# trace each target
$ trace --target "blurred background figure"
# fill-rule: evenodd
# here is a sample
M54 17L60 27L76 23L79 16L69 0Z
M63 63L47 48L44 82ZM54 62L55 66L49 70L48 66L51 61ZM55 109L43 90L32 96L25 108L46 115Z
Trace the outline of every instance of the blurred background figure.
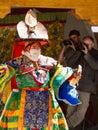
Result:
M98 50L94 49L94 41L92 37L91 36L87 36L85 37L84 37L82 42L79 42L80 44L77 43L78 45L76 47L76 42L75 43L73 39L70 40L69 38L70 43L66 44L66 40L63 42L64 44L60 54L58 60L63 63L64 61L65 65L64 63L65 67L66 65L71 67L74 68L79 64L82 66L83 70L81 80L80 80L78 85L77 88L79 95L80 101L81 99L82 104L75 106L69 106L68 104L66 115L67 121L70 128L71 129L77 130L81 130L81 126L78 126L83 120L85 116L87 109L88 108L91 94L96 94L96 87L98 83L97 79L98 73ZM71 37L72 38L74 37L74 33Z

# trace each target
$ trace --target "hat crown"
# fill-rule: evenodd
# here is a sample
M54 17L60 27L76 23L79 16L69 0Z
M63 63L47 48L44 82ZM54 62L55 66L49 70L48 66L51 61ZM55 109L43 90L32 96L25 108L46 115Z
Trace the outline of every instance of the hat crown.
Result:
M33 27L37 25L37 17L35 12L30 9L26 14L25 18L25 22L28 26Z
M27 40L32 39L41 39L48 40L48 35L47 30L43 24L37 21L37 17L35 12L30 9L26 14L25 19L25 21L21 21L17 24L17 28L18 34L21 39L29 39Z

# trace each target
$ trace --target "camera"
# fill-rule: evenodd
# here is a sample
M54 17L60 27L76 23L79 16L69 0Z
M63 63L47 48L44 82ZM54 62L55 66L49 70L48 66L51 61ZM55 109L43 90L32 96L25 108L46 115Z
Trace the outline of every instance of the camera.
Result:
M86 43L82 43L84 44L84 47L85 45L88 50L88 45Z
M82 43L79 45L79 49L81 50L85 50L85 49Z
M71 45L72 44L70 39L65 39L64 41L63 39L63 43L66 47L66 45Z
M82 43L79 45L80 50L85 50L85 47L88 49L88 45L85 44L85 43ZM84 46L86 46L84 47Z

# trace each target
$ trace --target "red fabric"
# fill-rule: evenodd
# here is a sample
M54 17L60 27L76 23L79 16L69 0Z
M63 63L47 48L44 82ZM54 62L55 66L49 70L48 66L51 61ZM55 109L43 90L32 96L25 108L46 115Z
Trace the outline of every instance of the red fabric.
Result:
M32 128L32 130L41 130L38 128Z
M13 55L12 58L15 58L20 56L22 51L24 48L25 42L21 42L17 43L14 43L13 51ZM13 89L17 89L16 79L15 75L11 81L11 88Z
M14 76L11 81L11 88L13 89L17 89L16 78L16 76Z
M42 46L48 44L48 42L42 41L40 43Z
M26 42L21 42L17 43L14 43L13 54L12 58L15 58L20 56L22 51L23 50L25 46L24 47L25 43Z

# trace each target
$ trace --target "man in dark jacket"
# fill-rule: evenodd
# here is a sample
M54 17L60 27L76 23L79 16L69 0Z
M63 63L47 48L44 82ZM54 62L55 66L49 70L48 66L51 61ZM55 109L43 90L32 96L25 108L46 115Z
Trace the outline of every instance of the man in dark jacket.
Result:
M92 37L88 36L84 37L83 41L80 46L80 44L79 43L77 49L74 42L75 41L71 41L71 44L66 46L65 44L60 54L59 59L60 63L61 62L63 58L67 66L69 66L73 68L75 68L80 64L82 67L82 76L80 81L79 82L79 86L78 84L77 88L79 95L79 99L81 100L82 104L75 106L68 106L67 111L67 112L66 116L69 128L72 129L76 130L76 126L80 124L83 120L85 116L87 109L89 105L90 95L92 94L96 94L96 87L98 83L98 50L95 50L94 47L94 41ZM63 57L64 55L64 59Z

